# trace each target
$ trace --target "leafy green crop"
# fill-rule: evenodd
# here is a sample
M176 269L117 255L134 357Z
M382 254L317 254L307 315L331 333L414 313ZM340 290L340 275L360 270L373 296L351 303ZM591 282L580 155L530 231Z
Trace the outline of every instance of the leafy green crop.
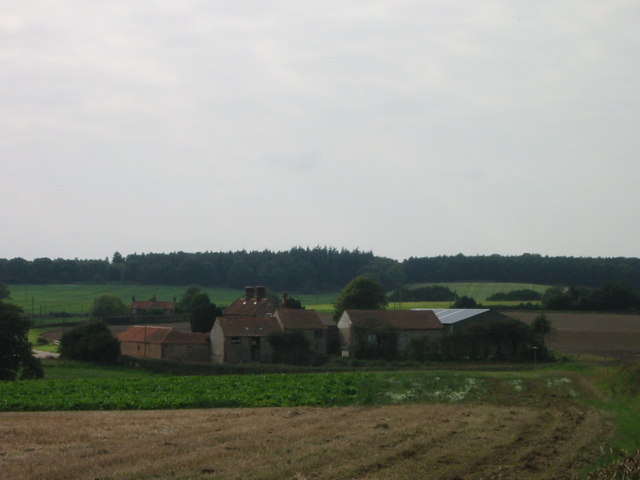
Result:
M532 403L547 395L571 398L577 395L573 382L567 378L556 380L541 378L499 378L467 373L435 372L335 372L329 373L203 376L78 379L41 380L0 383L0 411L162 409L236 407L342 406L349 405L409 403L415 402L438 403L480 402L497 403Z

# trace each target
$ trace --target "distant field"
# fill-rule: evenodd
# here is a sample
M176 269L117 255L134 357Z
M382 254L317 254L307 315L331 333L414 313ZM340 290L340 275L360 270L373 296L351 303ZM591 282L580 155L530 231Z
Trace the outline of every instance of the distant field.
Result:
M134 295L138 299L148 299L155 295L159 299L166 300L179 299L188 286L137 285L133 284L84 284L80 285L9 285L13 302L21 306L27 314L47 314L51 312L65 312L79 314L87 312L94 298L103 293L118 295L125 303L129 303ZM446 286L461 296L469 296L487 306L517 304L521 302L487 302L486 298L495 293L528 288L543 293L549 286L541 285L509 283L436 283ZM322 313L331 313L338 292L317 294L299 294L291 291L289 295L301 301L307 308L316 310ZM244 293L242 289L215 288L204 288L214 303L220 306L228 305ZM450 302L407 302L400 304L396 303L389 304L389 308L448 308ZM414 284L413 287L437 284ZM282 292L276 292L279 296Z
M513 283L470 282L449 283L435 283L413 284L409 285L408 288L413 288L425 286L441 285L449 288L460 296L467 296L473 298L478 302L486 303L486 299L490 296L496 293L517 290L529 289L543 294L550 286L537 284ZM498 303L504 304L503 301Z
M550 349L565 354L592 354L618 358L636 358L640 357L640 315L634 314L599 313L577 312L545 312L545 317L551 322L552 332L548 340ZM509 316L528 323L532 322L541 312L531 312L509 311L504 313Z
M124 284L102 284L100 285L13 285L9 286L13 302L22 307L27 314L45 314L52 312L86 313L90 307L94 298L101 294L107 293L117 295L128 305L134 295L139 300L147 300L155 295L160 300L166 300L179 299L188 286L168 286ZM243 290L202 287L210 296L213 303L222 306L226 306L243 294Z

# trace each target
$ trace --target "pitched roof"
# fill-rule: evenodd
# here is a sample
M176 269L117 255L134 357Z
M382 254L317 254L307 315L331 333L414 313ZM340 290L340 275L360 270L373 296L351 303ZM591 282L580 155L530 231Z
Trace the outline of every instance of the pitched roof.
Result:
M208 344L207 335L203 333L196 333L180 331L172 327L150 326L133 326L117 335L118 340L122 342L147 343L152 344Z
M131 309L146 310L158 309L159 310L175 310L175 302L171 301L159 301L149 300L147 301L135 301L131 302Z
M327 328L316 311L312 310L282 308L278 308L275 314L285 329L295 330L316 329L322 329Z
M393 310L347 310L346 312L353 325L360 326L377 326L402 330L439 330L445 328L433 311Z
M248 298L242 297L233 302L231 305L224 310L224 316L253 316L258 314L262 310L266 309L273 302L268 298Z
M236 336L267 336L272 333L280 333L282 330L276 318L270 317L254 317L248 316L246 317L217 317L216 322L221 329L225 337Z
M433 311L441 322L448 325L463 321L489 311L489 309L428 309L420 310L416 309L416 311Z

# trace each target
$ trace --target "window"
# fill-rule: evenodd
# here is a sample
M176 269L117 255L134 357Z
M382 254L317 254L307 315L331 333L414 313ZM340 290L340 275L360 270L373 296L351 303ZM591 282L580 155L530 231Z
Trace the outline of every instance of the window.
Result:
M230 344L234 345L235 344L240 344L241 342L241 337L235 336L230 338Z

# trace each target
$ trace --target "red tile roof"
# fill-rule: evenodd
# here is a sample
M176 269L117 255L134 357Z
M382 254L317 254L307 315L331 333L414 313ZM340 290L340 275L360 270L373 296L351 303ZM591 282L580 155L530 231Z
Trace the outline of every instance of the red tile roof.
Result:
M240 318L234 317L217 317L216 322L222 330L225 337L236 336L267 336L272 333L281 333L282 330L276 318L268 317L253 317L249 316Z
M248 298L243 297L233 302L233 303L223 311L225 316L254 316L258 315L261 316L267 313L273 313L275 307L269 298L262 298L258 299L254 298Z
M281 322L285 329L295 330L316 329L323 329L327 328L316 311L312 310L299 309L277 308L275 315Z
M346 313L353 324L357 326L375 326L391 328L401 330L439 330L445 328L435 314L431 311L395 310L347 310Z
M117 335L118 340L122 342L147 343L154 344L208 344L207 334L202 333L196 333L180 331L174 328L157 326L133 326Z

